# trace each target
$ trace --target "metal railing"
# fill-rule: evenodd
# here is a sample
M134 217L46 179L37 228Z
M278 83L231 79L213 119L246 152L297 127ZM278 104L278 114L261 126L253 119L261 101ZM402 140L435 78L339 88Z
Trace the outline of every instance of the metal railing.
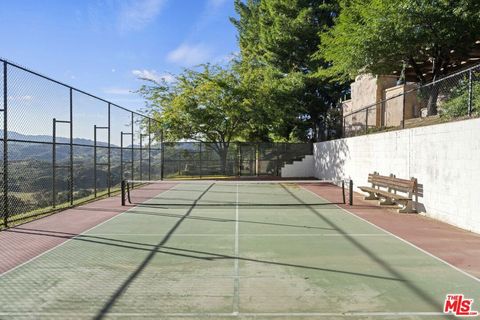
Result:
M478 116L480 109L480 65L478 65L447 76L422 86L412 83L397 86L384 90L383 100L351 111L348 109L355 109L351 100L341 103L343 114L343 137L349 137L383 131L426 125Z

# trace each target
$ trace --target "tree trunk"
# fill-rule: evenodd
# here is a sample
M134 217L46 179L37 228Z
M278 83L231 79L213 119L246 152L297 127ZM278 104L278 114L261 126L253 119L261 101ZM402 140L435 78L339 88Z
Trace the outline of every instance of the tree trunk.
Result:
M437 114L438 110L437 109L437 103L439 92L439 86L436 84L432 84L430 87L427 104L427 112L428 116L432 116Z

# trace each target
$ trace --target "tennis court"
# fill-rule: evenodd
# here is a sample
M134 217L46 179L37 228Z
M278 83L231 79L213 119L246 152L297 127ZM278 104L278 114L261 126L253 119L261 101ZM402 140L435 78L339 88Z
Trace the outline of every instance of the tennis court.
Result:
M471 298L480 299L480 281L363 220L312 192L316 188L322 188L321 184L304 185L289 182L253 183L228 181L196 183L159 183L138 187L131 191L132 205L125 207L125 211L0 276L0 318L88 319L115 318L220 318L346 319L442 319L443 302L447 293L462 293Z

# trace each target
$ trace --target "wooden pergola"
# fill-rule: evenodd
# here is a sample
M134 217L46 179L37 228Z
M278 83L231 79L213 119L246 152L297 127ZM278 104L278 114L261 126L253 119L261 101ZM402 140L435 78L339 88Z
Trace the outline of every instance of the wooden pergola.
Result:
M466 54L464 53L460 54L454 51L455 50L450 51L450 56L449 58L450 62L447 67L448 69L448 73L451 73L462 70L480 63L480 40L477 40L473 45L471 49ZM432 79L432 69L433 65L431 60L426 60L422 61L417 61L417 65L420 69L427 82L430 82ZM408 65L405 70L405 80L408 82L420 82L413 67ZM392 72L396 76L400 76L401 70Z

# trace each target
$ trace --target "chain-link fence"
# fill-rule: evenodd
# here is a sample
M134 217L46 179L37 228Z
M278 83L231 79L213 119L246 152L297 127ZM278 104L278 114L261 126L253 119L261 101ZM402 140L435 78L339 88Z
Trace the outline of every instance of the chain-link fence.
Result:
M155 120L44 76L17 65L1 60L0 93L1 98L0 113L2 126L0 139L2 143L1 156L0 228L26 221L42 215L99 197L115 194L119 190L121 180L127 178L139 179L144 176L149 179L161 179L161 170L153 167L159 163L161 138Z
M0 228L13 225L99 197L110 196L120 190L121 180L154 180L183 177L279 175L281 166L312 153L312 144L265 144L237 143L223 144L192 142L163 142L159 124L154 119L122 107L12 63L0 59L0 122L3 126L0 130Z
M343 118L343 137L349 137L383 131L427 125L460 119L480 116L480 66L476 66L460 72L452 74L434 82L421 86L414 83L408 83L383 90L382 100L376 103L358 108L354 104L353 100L342 102Z
M214 143L194 142L164 142L164 173L166 178L191 177L240 176L280 176L281 169L285 164L290 163L296 160L300 160L305 156L313 153L313 145L310 143L254 143L236 142L223 145Z

